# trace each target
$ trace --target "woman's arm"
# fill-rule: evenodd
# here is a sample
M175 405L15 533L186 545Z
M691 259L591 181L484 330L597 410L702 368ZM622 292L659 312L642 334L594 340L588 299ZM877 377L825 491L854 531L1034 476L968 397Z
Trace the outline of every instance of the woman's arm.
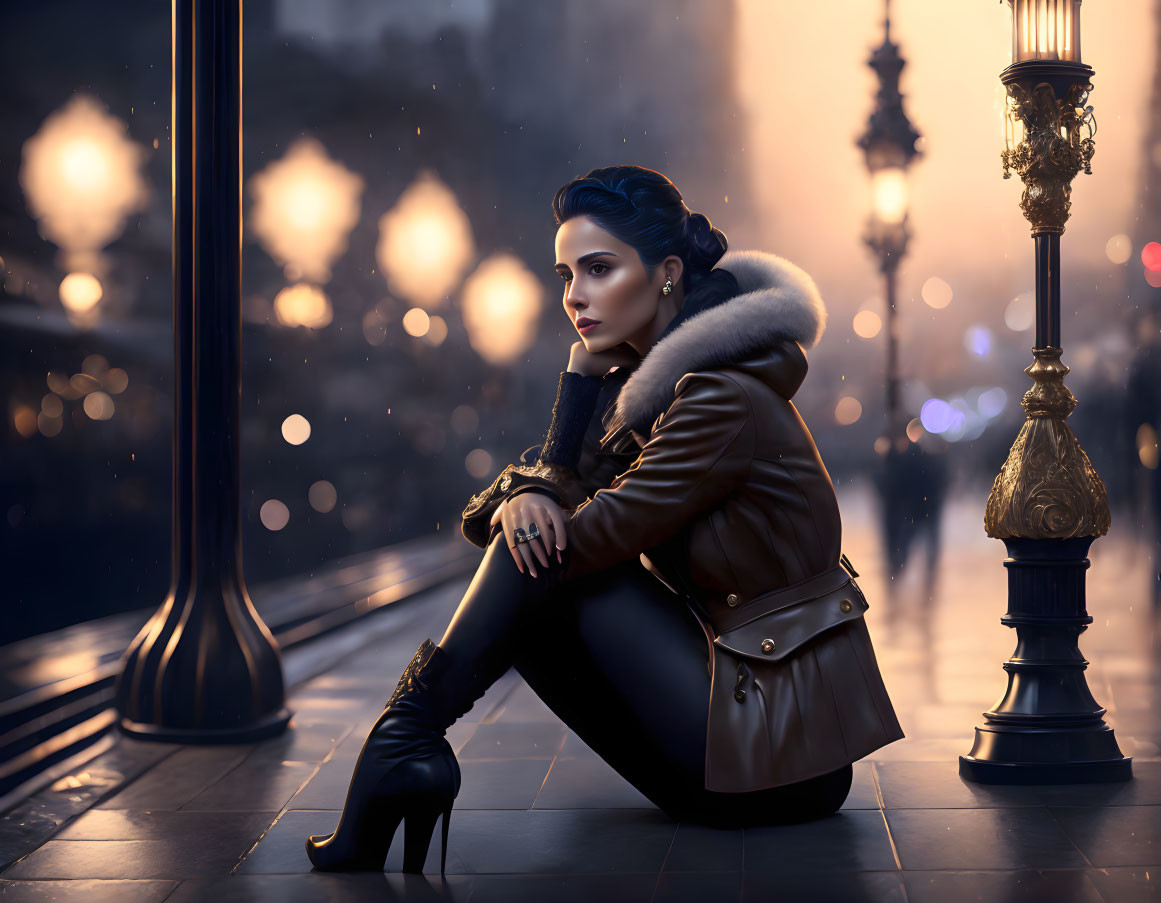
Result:
M689 373L677 383L674 401L660 419L643 449L628 470L616 477L608 488L598 490L593 496L567 515L567 580L631 559L673 537L697 514L708 509L745 484L754 456L756 435L748 398L742 387L727 375L713 371Z
M523 453L520 464L508 465L488 488L472 497L462 514L462 533L470 542L485 549L490 539L492 513L508 498L530 489L547 493L562 507L573 508L588 496L585 482L576 470L603 385L603 378L566 371L560 374L548 435L535 461L530 463L526 459L535 446Z

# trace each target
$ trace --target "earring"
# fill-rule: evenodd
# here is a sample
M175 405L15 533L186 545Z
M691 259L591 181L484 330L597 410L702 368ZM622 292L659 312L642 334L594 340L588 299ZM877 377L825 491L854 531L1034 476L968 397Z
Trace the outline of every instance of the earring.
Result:
M667 278L666 282L662 289L662 293L665 295L669 295L672 292L673 286L672 280Z

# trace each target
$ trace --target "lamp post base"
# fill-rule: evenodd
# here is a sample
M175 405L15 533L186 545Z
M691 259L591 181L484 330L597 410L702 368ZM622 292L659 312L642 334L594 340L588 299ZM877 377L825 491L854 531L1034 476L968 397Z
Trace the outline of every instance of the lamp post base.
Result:
M1016 785L1099 783L1124 781L1132 779L1131 757L1102 761L1055 763L1010 762L981 760L969 755L960 755L959 760L959 773L962 778L978 783ZM977 728L977 745L980 739L981 729Z
M277 711L270 713L258 720L231 728L206 729L177 727L138 722L126 717L119 719L118 726L121 732L138 740L187 744L233 744L255 742L278 735L286 729L292 714L286 706Z
M1122 756L1112 728L1102 720L1106 710L1095 701L1085 679L1086 662L1078 647L1078 637L1092 621L1085 604L1085 572L1090 565L1086 554L1095 536L1062 539L1006 538L1009 591L1008 610L1000 622L1017 631L1017 649L1003 666L1009 677L1005 696L984 716L988 724L975 728L975 740L969 755L959 757L959 775L965 779L984 783L1025 784L1106 782L1131 779L1131 757Z

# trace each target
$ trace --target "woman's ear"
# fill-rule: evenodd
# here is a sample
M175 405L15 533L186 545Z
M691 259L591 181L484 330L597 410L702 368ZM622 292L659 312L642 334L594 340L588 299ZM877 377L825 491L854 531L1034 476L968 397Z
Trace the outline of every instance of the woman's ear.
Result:
M676 255L669 255L662 263L662 267L665 277L673 282L674 286L680 285L684 267L682 259Z

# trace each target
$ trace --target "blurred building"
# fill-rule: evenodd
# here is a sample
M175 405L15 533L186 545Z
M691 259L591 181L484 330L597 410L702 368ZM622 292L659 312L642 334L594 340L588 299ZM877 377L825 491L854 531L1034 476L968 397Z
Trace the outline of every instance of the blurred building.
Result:
M281 158L300 137L315 139L332 159L365 181L359 216L324 288L331 320L320 328L281 325L273 302L292 281L249 229L243 247L243 468L246 575L250 582L306 571L330 559L440 530L458 530L458 513L469 496L546 431L555 382L575 338L558 306L550 200L558 185L597 166L630 162L664 171L681 187L689 204L726 228L750 185L733 66L734 6L719 1L550 3L485 0L452 4L264 0L245 4L244 171L247 178ZM116 611L154 608L169 580L171 326L169 170L170 8L137 2L102 10L75 1L12 10L2 41L4 81L11 86L0 139L0 252L5 276L0 296L0 376L8 404L0 444L0 557L9 612L0 642ZM61 310L59 249L40 235L17 178L24 142L76 92L95 97L146 152L147 205L102 252L109 268L91 327L80 329ZM460 314L460 284L421 331L403 321L411 307L376 265L380 218L424 171L432 173L451 191L470 222L475 251L464 278L494 255L510 252L543 286L537 341L508 366L491 363L473 349ZM94 420L83 399L57 396L48 377L83 375L87 363L126 371L130 383L108 419ZM309 441L291 441L286 423L295 414L310 427ZM37 420L46 406L59 412L60 429L48 436Z

